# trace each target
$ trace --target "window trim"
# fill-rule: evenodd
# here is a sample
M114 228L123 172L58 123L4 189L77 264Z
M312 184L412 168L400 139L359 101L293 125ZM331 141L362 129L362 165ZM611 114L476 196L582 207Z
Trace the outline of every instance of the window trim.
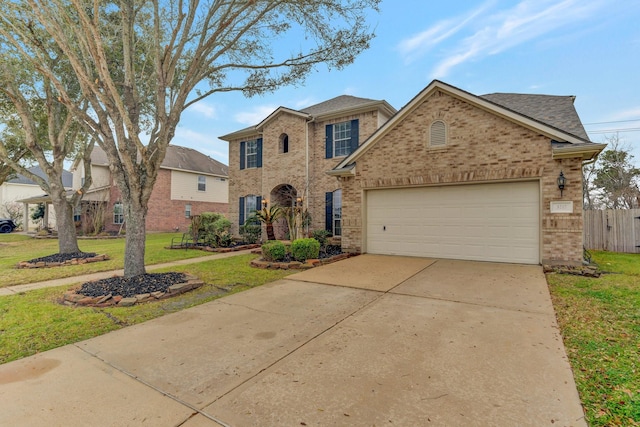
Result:
M352 128L352 121L345 121L343 122L335 123L333 126L333 157L345 157L349 155L351 150ZM347 151L345 154L338 154L338 143L341 143L341 152ZM338 136L341 132L349 135L348 136L339 138ZM340 128L344 127L344 129Z
M115 202L113 206L113 224L115 224L120 225L124 223L124 207L122 203L123 202ZM120 211L119 213L116 211Z
M285 154L289 153L289 138L288 134L284 133L280 136L279 143L279 153L281 154Z
M192 215L192 205L190 204L185 204L185 218L190 219Z
M202 175L198 175L197 180L197 191L202 192L206 192L206 176ZM202 185L202 190L201 188ZM202 179L202 183L201 181Z
M342 189L336 189L332 194L332 234L335 236L342 236ZM338 227L336 227L336 223L340 223Z

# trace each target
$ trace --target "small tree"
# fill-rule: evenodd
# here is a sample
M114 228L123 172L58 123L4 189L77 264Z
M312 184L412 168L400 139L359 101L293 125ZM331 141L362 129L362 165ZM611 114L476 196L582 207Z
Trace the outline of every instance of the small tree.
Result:
M262 210L257 210L254 214L255 219L262 223L264 223L266 227L267 239L270 240L276 240L274 230L273 223L283 216L283 209L273 204L270 208L265 206Z
M14 202L5 202L3 207L5 211L8 218L12 219L14 223L18 228L22 227L23 217L23 210L22 206L18 203Z
M640 194L639 183L640 185L640 169L633 164L633 155L630 154L629 149L623 146L617 136L606 138L610 148L603 152L594 166L594 172L593 186L598 193L599 200L604 207L614 209L631 209L639 206Z

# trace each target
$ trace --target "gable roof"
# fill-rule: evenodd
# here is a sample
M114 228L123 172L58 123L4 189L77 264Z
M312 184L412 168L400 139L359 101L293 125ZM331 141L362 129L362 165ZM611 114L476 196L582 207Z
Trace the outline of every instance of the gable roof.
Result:
M574 106L575 96L563 96L528 94L504 93L495 93L480 96L485 99L528 117L550 125L582 138L588 141L588 136L585 130Z
M7 183L29 185L34 185L38 186L38 184L33 181L25 176L20 174L19 173L16 177L10 180L6 181ZM63 187L72 187L73 175L70 171L63 170L62 175ZM26 169L38 176L47 180L48 178L40 166L36 166Z
M389 115L395 114L396 110L390 104L383 100L377 100L346 95L341 95L314 105L297 110L285 107L279 107L257 125L248 127L219 137L221 140L230 141L234 139L260 134L263 128L268 122L279 114L285 113L297 115L308 120L315 119L317 120L326 119L378 109L383 111Z
M367 140L328 173L337 176L353 173L354 162L400 122L422 104L425 99L438 90L463 100L479 108L528 128L548 137L557 143L553 146L553 157L557 158L581 156L585 159L591 159L606 147L606 144L595 144L588 139L573 105L573 97L560 97L544 95L498 94L478 96L438 80L434 80L381 127L376 130ZM555 99L560 105L549 108ZM533 103L528 106L527 101ZM545 107L550 109L545 112Z
M164 169L169 169L186 171L206 174L224 177L228 177L228 166L196 150L190 148L170 144L167 148L165 157L160 167ZM96 145L93 150L91 156L92 164L104 166L108 166L109 162L106 154L100 147Z

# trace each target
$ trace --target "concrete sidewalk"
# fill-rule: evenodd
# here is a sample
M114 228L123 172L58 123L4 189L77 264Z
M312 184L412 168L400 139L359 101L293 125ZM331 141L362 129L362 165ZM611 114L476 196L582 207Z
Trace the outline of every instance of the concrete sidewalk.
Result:
M542 267L364 255L289 276L285 279L105 335L0 366L0 425L59 426L277 426L324 425L353 426L391 425L478 426L585 426L582 410L557 326Z
M73 284L78 283L84 283L120 275L124 275L124 269L119 269L82 275L39 282L28 284L18 285L0 288L0 296L13 295L32 290ZM146 270L149 272L165 268L177 266L197 263L251 253L251 249L250 250L221 253L199 257L146 266Z

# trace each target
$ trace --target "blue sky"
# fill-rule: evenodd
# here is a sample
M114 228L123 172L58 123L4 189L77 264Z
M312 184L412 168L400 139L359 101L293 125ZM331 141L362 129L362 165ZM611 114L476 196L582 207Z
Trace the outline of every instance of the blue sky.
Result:
M259 122L279 106L299 109L343 94L385 100L399 110L435 78L478 95L496 92L509 92L576 96L576 108L593 142L605 142L605 136L618 135L622 143L632 150L636 164L640 162L640 2L633 0L507 0L433 2L425 0L382 0L380 14L372 13L369 20L377 35L369 48L354 63L342 71L329 71L321 64L302 87L288 87L262 96L246 98L237 92L213 95L185 111L172 143L196 149L224 163L228 163L228 146L217 137Z

